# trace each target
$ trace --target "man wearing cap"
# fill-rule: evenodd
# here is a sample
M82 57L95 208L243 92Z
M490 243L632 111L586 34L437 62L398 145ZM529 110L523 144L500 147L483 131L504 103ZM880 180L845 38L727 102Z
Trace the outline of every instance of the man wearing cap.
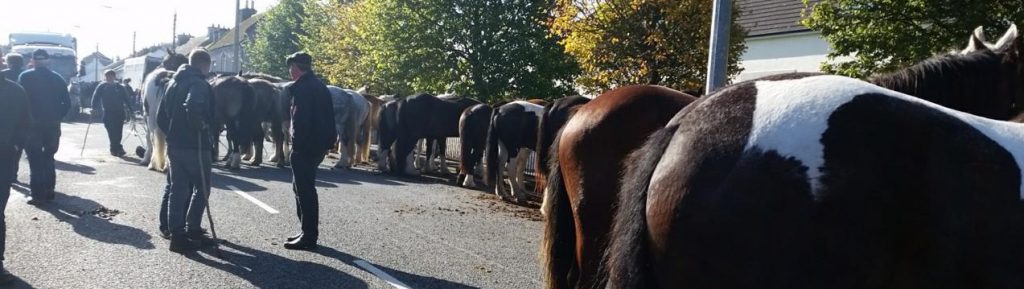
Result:
M104 74L106 80L95 88L92 98L92 115L94 119L101 114L108 136L110 143L110 151L111 155L120 157L126 154L121 144L123 127L130 101L126 91L116 80L116 72L112 70L106 70Z
M41 49L35 51L32 56L33 68L25 71L19 75L19 83L24 89L28 96L34 121L27 145L24 149L28 157L31 172L30 179L30 185L31 195L28 202L34 205L41 205L53 200L55 194L56 176L54 164L54 156L59 146L59 140L61 133L61 121L70 109L70 100L66 82L62 77L48 68L48 53Z
M291 107L292 120L291 129L293 148L291 154L293 177L293 190L296 196L297 213L301 223L301 233L288 238L284 246L287 249L307 250L316 248L318 237L318 198L315 186L316 171L328 151L336 141L337 137L334 122L332 99L326 85L312 72L312 56L303 52L298 52L285 59L294 83L287 88L293 97Z
M204 50L195 50L190 55L189 64L181 66L170 83L157 113L157 121L160 129L166 132L170 169L160 211L160 230L170 241L169 249L174 252L181 252L193 250L205 243L210 244L201 227L202 216L207 205L207 193L210 187L213 142L209 133L210 123L213 118L214 106L211 86L205 79L210 70L212 63L210 55Z
M9 164L19 162L20 155L15 152L21 147L25 145L31 126L31 115L28 98L22 88L17 83L0 77L0 103L4 104L0 106L0 284L10 283L14 278L3 266L4 254L6 246L6 226L4 214L11 189L11 185L14 180L10 171L13 167Z

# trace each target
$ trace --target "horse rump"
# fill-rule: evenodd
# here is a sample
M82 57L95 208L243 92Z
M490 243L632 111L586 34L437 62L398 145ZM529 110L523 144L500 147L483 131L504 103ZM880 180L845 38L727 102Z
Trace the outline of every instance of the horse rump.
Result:
M576 288L570 284L576 284L579 272L576 260L576 253L575 246L576 242L575 225L573 214L567 190L563 181L558 158L554 157L550 159L549 167L551 172L548 178L547 186L541 210L542 214L546 216L541 251L541 257L545 272L546 289L561 289ZM552 155L557 155L560 136L556 136L556 140L550 149Z
M619 204L613 216L608 248L603 264L607 267L599 272L607 272L607 288L646 288L652 285L647 283L650 262L647 257L648 249L646 214L648 186L657 165L676 130L677 126L673 125L659 130L652 134L645 145L628 156L626 161L627 167L622 180L622 190L619 195Z

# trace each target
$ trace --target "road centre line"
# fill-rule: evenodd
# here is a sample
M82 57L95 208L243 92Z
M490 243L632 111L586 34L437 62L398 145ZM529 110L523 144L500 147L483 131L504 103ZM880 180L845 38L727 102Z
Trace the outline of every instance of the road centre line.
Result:
M266 211L271 214L277 214L280 212L265 203L246 193L234 187L228 186L229 189L240 196L248 200Z
M403 283L387 273L372 265L366 261L356 259L354 263L365 270L375 275L397 289L410 289L412 288Z

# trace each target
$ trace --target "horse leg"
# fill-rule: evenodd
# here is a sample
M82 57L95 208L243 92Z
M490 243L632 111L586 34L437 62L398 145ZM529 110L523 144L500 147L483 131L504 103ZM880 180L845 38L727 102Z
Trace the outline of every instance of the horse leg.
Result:
M147 129L146 134L146 148L147 148L141 161L140 160L140 165L146 166L148 167L152 157L153 153L153 142L154 134L153 129Z
M506 198L509 194L505 187L505 179L506 171L508 168L508 158L509 160L508 150L504 143L499 141L498 148L498 166L496 169L497 175L494 182L495 184L496 194L503 200L507 200Z
M446 142L447 138L443 137L435 139L435 155L432 160L436 161L435 170L436 173L442 176L447 176L450 172L448 169L446 151Z
M166 137L164 133L158 130L154 132L152 151L152 154L148 169L160 172L164 172L167 166L166 145Z
M280 122L270 122L270 134L272 142L274 146L275 151L270 160L270 162L276 163L280 166L283 161L282 150L283 152L283 134Z
M396 169L402 170L406 174L412 176L418 176L420 172L413 166L414 158L415 156L413 152L414 147L418 140L413 138L400 138L397 142L395 151L395 155L398 162Z
M264 143L266 135L264 130L259 129L252 139L254 143L249 147L253 147L255 151L251 160L251 165L257 167L261 165L263 160L264 147Z
M514 166L509 177L511 183L512 193L514 198L517 203L524 203L526 200L526 192L524 183L524 176L526 165L530 152L530 150L525 148L520 148L517 155Z
M291 149L290 145L291 133L291 120L282 122L282 151L281 149L282 157L282 164L279 164L279 166L285 166L290 164L290 155Z

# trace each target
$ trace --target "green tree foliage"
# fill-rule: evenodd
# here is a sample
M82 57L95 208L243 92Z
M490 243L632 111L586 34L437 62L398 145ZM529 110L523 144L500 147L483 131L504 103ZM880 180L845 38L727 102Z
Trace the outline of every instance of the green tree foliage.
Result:
M804 0L805 6L803 24L814 30L820 31L833 48L829 55L830 60L822 65L823 71L857 77L865 77L877 72L890 71L908 66L938 54L965 47L973 28L984 24L988 35L1000 35L1007 28L1009 23L1024 19L1024 8L1019 0L910 0L902 1L880 0L840 0L812 1ZM833 59L843 56L851 56L853 60L839 63Z
M579 85L592 92L597 92L618 86L633 84L659 84L682 90L699 90L704 84L708 54L712 4L710 0L557 0L556 16L551 25L551 32L564 37L562 41L568 53L578 60L583 72L577 80ZM746 49L744 42L745 32L741 26L734 22L730 39L728 75L733 76L742 71L737 62ZM739 9L733 9L733 20L739 16Z
M250 65L247 70L263 72L280 77L286 77L289 73L284 61L286 56L300 50L299 41L299 36L305 33L302 29L302 24L305 17L304 0L282 0L276 5L267 11L258 22L255 35L252 40L244 43L244 47L250 61Z
M369 85L372 92L408 94L414 91L453 92L486 100L521 98L553 98L572 93L572 80L577 72L576 64L563 51L558 38L548 33L547 25L552 0L365 0L350 4L322 4L323 13L311 12L311 19L304 29L312 32L302 39L303 46L319 55L317 65L330 81L354 87Z

